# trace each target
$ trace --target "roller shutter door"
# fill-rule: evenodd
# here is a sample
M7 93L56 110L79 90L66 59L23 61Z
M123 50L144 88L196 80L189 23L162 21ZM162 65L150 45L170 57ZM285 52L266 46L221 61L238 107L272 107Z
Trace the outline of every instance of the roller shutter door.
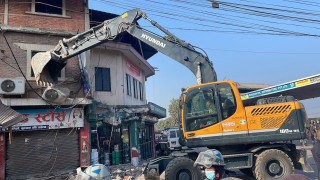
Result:
M23 179L37 177L42 177L56 175L72 171L79 167L79 131L75 129L57 129L55 130L35 131L13 132L12 144L7 143L6 170L6 179Z

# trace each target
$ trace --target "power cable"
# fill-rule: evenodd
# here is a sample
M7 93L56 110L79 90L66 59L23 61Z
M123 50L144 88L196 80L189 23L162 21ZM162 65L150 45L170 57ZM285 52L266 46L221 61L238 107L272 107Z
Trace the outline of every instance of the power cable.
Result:
M167 14L174 17L181 17L187 19L193 19L203 21L208 21L207 19L203 19L195 18L187 16L182 16L178 14L174 14L161 11L162 12L153 9L152 12L156 12L163 15L163 14ZM316 36L318 35L304 33L292 32L276 31L279 34L281 34L286 35L284 34L299 36ZM113 6L122 7L123 7L124 4L111 2L111 1L102 0L102 1L100 0L100 2L108 3L109 5L112 4ZM236 25L234 26L239 26L243 28L249 28L251 29L253 27L244 26L244 27L241 25ZM262 28L259 29L270 31L275 33L275 30L266 29ZM136 8L136 6L133 6L126 4L127 7L131 7ZM226 25L226 23L222 22L215 22L218 23ZM227 25L235 25L233 24L227 23ZM212 20L208 20L211 21L212 23Z
M60 108L61 110L61 106L59 105L55 105L45 99L32 87L22 70L17 60L9 43L5 35L3 30L0 25L0 30L2 34L2 36L3 36L8 47L9 48L13 58L15 61L18 67L19 72L21 73L28 85L36 95L42 99L44 101L55 109L56 109ZM65 109L69 109L74 107L80 104L75 104L77 105L73 105L67 108L62 108Z

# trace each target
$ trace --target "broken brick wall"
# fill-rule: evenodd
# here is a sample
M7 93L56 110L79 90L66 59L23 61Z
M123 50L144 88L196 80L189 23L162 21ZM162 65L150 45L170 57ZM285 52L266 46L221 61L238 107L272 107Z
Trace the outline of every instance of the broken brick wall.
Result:
M11 47L15 57L24 75L26 75L30 82L34 89L35 89L41 96L45 88L39 88L36 84L34 79L27 76L28 60L27 61L28 51L21 47L21 44L27 46L30 44L34 45L35 47L43 45L50 45L55 46L63 37L59 36L45 35L22 33L6 31L5 35ZM0 35L0 51L0 78L7 78L24 77L19 70L19 68L6 43L4 37ZM79 72L79 64L77 58L73 58L68 61L66 66L65 73L65 81L58 81L58 83L64 83L60 86L69 88L71 92L71 96L78 97L83 97L83 92L82 94ZM26 93L21 97L26 98L34 98L38 97L33 91L26 83Z

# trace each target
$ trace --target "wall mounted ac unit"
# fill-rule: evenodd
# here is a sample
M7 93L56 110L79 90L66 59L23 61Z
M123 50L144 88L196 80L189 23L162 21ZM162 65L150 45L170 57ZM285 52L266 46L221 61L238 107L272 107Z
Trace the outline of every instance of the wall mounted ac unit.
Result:
M0 94L14 95L17 94L24 94L25 92L25 79L21 78L0 78Z
M58 104L62 104L67 99L70 94L70 90L67 88L59 88L50 87L46 88L42 96L42 98L51 103Z

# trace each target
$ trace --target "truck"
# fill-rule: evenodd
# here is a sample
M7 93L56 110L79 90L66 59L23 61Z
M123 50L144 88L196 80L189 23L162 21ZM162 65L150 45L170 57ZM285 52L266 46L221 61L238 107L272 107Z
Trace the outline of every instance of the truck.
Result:
M203 173L206 167L200 166L194 167L194 162L198 155L206 149L215 149L221 152L226 169L239 169L248 174L252 174L259 180L280 179L294 172L294 168L309 172L313 170L306 160L306 150L297 148L292 141L306 138L305 123L307 117L304 105L291 96L271 97L260 99L253 105L245 106L242 101L236 83L230 80L222 81L217 81L216 73L211 62L205 52L199 52L197 47L185 41L180 39L153 20L149 19L145 13L138 9L133 9L119 16L104 22L86 31L67 39L62 39L55 48L49 51L37 53L32 59L31 64L38 85L47 86L54 86L59 72L66 64L68 59L105 42L114 40L124 32L128 33L188 68L196 76L198 84L182 90L179 107L179 119L182 132L178 142L186 148L169 156L160 157L150 161L144 170L144 174L160 174L165 171L166 179L187 179L194 180L203 179ZM142 17L165 34L165 36L156 34L139 26L137 22Z

